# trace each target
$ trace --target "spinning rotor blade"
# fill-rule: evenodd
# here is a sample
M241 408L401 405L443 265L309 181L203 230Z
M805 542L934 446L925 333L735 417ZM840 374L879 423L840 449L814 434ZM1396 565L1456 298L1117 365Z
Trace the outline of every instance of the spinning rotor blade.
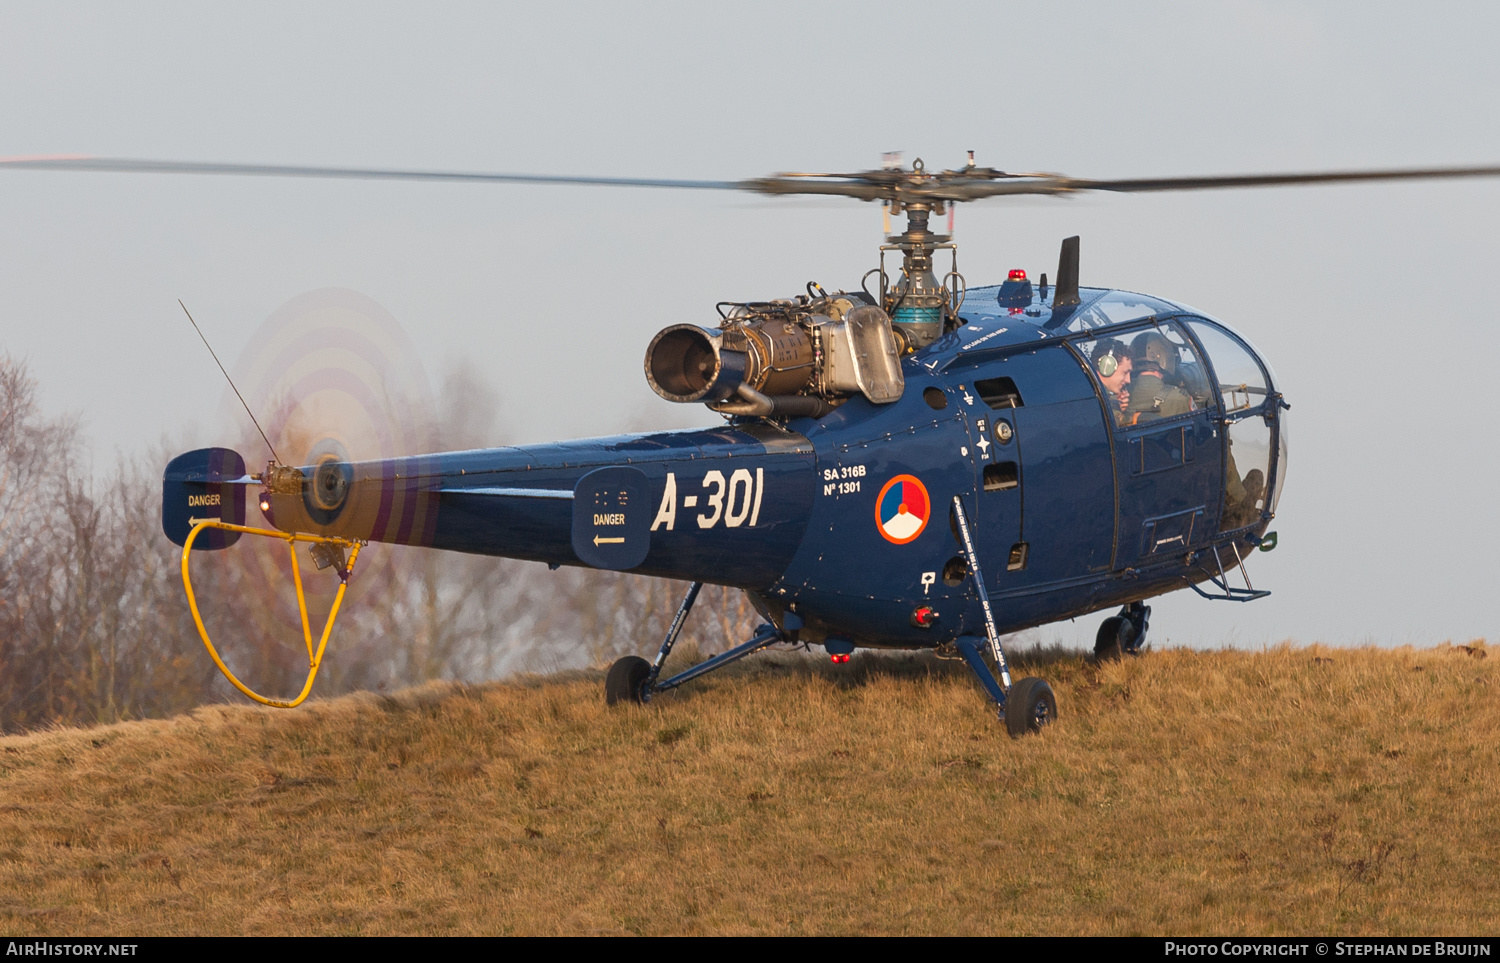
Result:
M541 184L731 190L743 189L739 182L669 179L586 177L493 173L356 168L124 159L82 156L0 158L0 168L121 173L157 173L234 175L350 179L526 183Z
M1500 176L1500 166L1427 168L1155 178L1105 179L1076 178L1054 173L1013 173L973 165L956 170L927 171L918 160L912 169L894 168L847 173L786 173L740 181L578 176L151 160L64 155L56 156L0 158L0 169L127 173L204 174L345 179L512 183L525 184L745 191L773 195L823 195L905 203L959 202L1011 195L1056 195L1090 191L1133 193L1285 186L1307 184Z
M1041 173L1015 174L987 168L974 168L928 173L921 171L877 171L845 175L809 174L784 174L743 182L743 188L769 194L816 194L846 196L866 200L891 200L905 202L960 202L1000 196L1031 195L1059 195L1085 191L1156 192L1279 186L1322 183L1500 176L1500 166L1400 169L1253 175L1221 175L1189 177L1100 180Z
M346 289L328 288L304 293L282 305L257 327L232 367L232 382L220 398L219 421L258 468L265 458L266 446L247 420L238 395L264 426L268 440L288 465L310 471L323 462L381 461L434 451L439 421L431 387L414 342L393 316L372 299ZM271 539L246 539L220 564L237 577L236 616L256 626L264 638L292 646L284 655L296 652L300 625L295 598L285 590L290 573L287 547ZM405 549L362 553L358 577L350 582L345 604L378 615L401 603L419 558ZM414 524L420 516L406 491L380 492L397 524ZM339 586L335 579L313 578L304 589L314 609L326 610ZM248 524L262 526L272 520L251 500ZM261 485L246 493L253 499Z
M1154 192L1280 186L1321 183L1398 180L1439 179L1467 177L1500 176L1500 165L1487 167L1425 168L1254 175L1223 175L1192 177L1097 180L1061 177L1032 182L1002 183L986 186L994 189L980 194L1060 193L1089 190L1119 192Z

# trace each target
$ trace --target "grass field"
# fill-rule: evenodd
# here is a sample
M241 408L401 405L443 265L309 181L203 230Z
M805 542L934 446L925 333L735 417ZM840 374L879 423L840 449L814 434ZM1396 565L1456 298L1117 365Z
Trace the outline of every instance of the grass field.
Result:
M1164 650L1102 668L1071 652L1023 652L1019 673L1048 677L1061 700L1060 722L1038 737L1010 740L960 665L926 657L858 657L845 668L774 652L642 708L605 708L600 674L340 698L289 711L218 705L179 718L0 738L0 928L9 934L433 934L699 933L832 934L1493 934L1500 929L1500 752L1499 663L1479 644L1422 650L1279 648L1262 652Z

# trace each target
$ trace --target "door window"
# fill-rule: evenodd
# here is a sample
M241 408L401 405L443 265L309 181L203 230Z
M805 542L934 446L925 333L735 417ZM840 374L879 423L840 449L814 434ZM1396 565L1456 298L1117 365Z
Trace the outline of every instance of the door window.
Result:
M1132 389L1127 411L1132 413L1132 423L1138 424L1195 410L1214 407L1214 396L1205 367L1188 340L1175 324L1164 324L1131 336L1129 341L1133 364Z
M1097 380L1117 428L1125 428L1188 414L1214 406L1216 394L1210 385L1207 370L1191 343L1175 324L1165 323L1143 330L1076 342L1076 346L1083 355Z

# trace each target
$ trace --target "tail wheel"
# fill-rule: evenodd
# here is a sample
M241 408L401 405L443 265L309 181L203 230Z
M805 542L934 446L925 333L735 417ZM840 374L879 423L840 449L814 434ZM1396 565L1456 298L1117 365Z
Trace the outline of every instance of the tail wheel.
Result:
M1014 738L1039 731L1056 720L1058 712L1056 696L1046 681L1036 677L1026 677L1013 684L1006 698L1005 719L1009 734Z
M643 702L643 687L651 673L651 663L638 656L626 656L616 661L608 671L605 684L606 700L608 705L626 702L639 704Z

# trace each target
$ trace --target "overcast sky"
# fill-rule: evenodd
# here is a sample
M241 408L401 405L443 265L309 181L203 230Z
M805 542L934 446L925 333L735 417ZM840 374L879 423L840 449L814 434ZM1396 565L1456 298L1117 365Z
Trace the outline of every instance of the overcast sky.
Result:
M173 159L732 179L779 171L875 167L883 150L954 167L974 148L982 165L1102 177L1500 162L1500 7L1490 4L1277 3L693 4L97 4L42 3L0 6L0 155L71 153ZM179 445L239 440L216 419L225 387L175 304L184 299L228 363L244 356L254 330L294 297L334 286L378 301L408 332L433 383L459 358L473 363L503 397L496 442L530 443L637 428L713 423L703 410L657 400L639 364L650 335L667 323L712 321L715 301L793 295L809 280L851 288L876 260L881 216L872 205L692 192L45 173L0 172L0 348L29 362L50 411L80 413L99 465L167 439ZM1083 282L1163 294L1231 322L1267 354L1291 403L1292 450L1276 553L1255 556L1251 575L1274 596L1243 607L1178 592L1157 605L1154 638L1192 644L1299 642L1422 644L1500 635L1487 597L1498 585L1500 336L1491 292L1500 251L1500 181L1006 201L959 209L960 266L974 285L1000 280L1009 267L1054 271L1060 238L1081 234ZM1092 639L1093 618L1061 636Z

